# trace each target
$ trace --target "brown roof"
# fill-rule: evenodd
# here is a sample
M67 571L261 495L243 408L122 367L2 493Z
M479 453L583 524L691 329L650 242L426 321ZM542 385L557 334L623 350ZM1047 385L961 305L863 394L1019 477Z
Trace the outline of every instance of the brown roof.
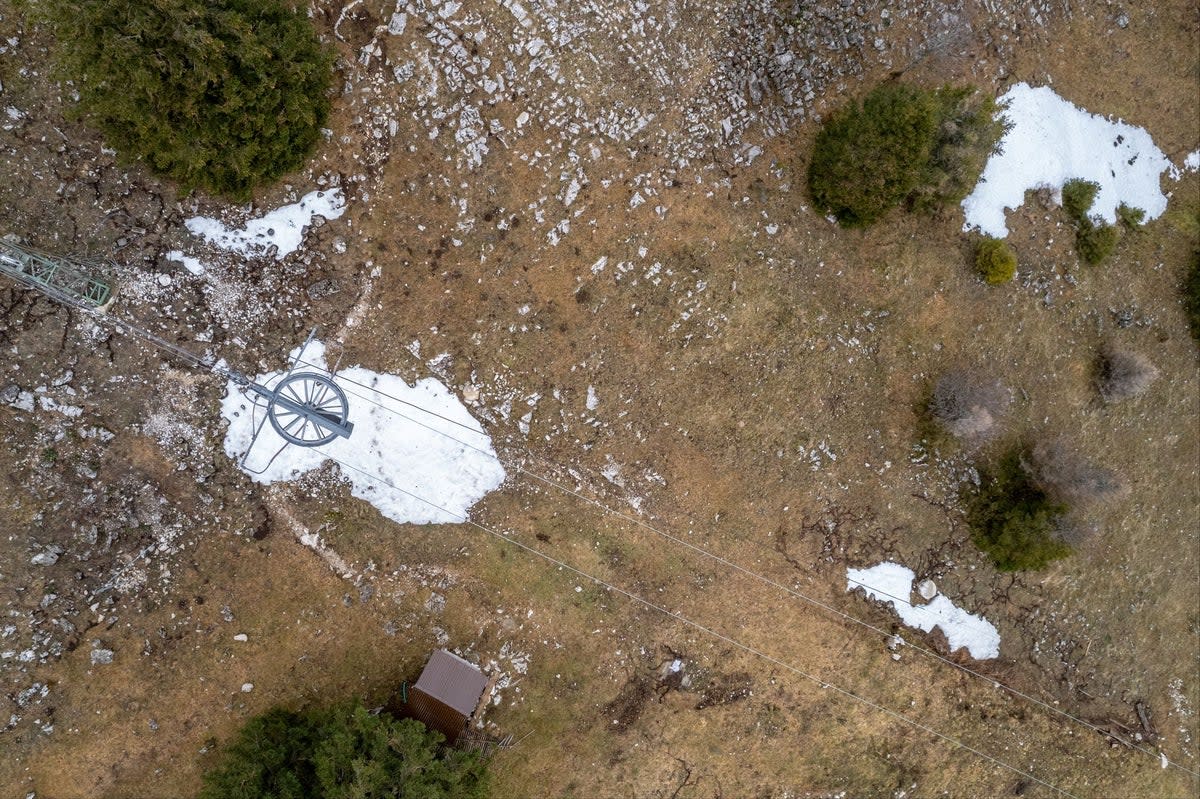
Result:
M478 668L459 657L445 650L437 650L430 658L416 684L416 689L459 713L468 719L475 709L487 683L487 678Z

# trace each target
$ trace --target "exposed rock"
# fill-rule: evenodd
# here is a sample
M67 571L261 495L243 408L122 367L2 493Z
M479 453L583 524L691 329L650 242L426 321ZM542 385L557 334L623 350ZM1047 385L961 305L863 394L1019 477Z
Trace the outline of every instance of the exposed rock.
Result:
M34 565L41 565L45 566L54 565L64 551L63 548L57 545L50 545L41 552L34 555L29 562Z

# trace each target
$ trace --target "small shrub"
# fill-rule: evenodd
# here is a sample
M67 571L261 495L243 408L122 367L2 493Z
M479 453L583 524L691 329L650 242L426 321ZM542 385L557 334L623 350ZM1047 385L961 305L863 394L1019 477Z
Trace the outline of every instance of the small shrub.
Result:
M1051 438L1038 443L1032 451L1030 459L1030 473L1036 484L1054 500L1075 509L1122 496L1127 490L1125 483L1114 471L1098 465L1084 458L1061 438Z
M317 144L330 105L326 94L332 79L332 56L321 47L304 9L289 0L156 0L144 3L121 0L43 0L37 8L58 39L57 73L78 91L79 108L125 158L144 161L151 169L180 183L184 192L198 187L244 200L254 187L300 167Z
M1105 223L1100 219L1085 219L1077 224L1076 237L1076 249L1082 259L1090 265L1098 265L1109 257L1115 249L1118 240L1119 232L1116 226Z
M1143 355L1126 350L1109 347L1102 352L1100 360L1099 379L1099 388L1101 395L1106 402L1115 402L1135 397L1145 393L1159 376L1159 370Z
M929 403L928 410L933 420L947 432L958 438L968 440L979 440L993 433L997 421L1007 408L1011 400L1010 392L998 381L977 378L962 370L955 370L942 375L935 384Z
M1182 291L1186 316L1194 339L1200 345L1200 250L1196 250L1193 254L1185 276Z
M1017 264L1017 258L1015 253L1005 240L988 237L982 240L979 244L976 251L976 267L983 280L990 285L998 285L1010 281L1015 276Z
M1136 231L1141 229L1143 225L1146 212L1142 209L1130 206L1122 202L1118 207L1117 212L1117 216L1120 223L1129 231Z
M966 498L968 523L974 543L991 557L1000 571L1041 570L1051 562L1071 554L1071 547L1060 537L1060 526L1067 507L1052 500L1046 492L1034 482L1023 466L1022 451L1016 448L1007 454L992 469L982 473L980 488Z
M399 720L385 713L372 714L359 703L350 703L329 710L298 713L277 708L249 720L226 751L221 765L205 774L200 799L351 799L355 797L421 797L425 799L481 799L487 795L487 772L477 753L438 750L443 737L411 719Z
M1068 217L1078 224L1088 221L1088 215L1100 188L1098 183L1081 179L1073 179L1066 182L1062 188L1062 206Z
M894 207L906 202L916 209L929 211L961 201L976 183L988 156L994 152L1005 129L1005 122L997 117L996 101L969 88L944 88L933 91L887 82L874 89L861 103L852 103L832 114L818 133L809 170L809 188L815 207L848 228L871 225Z

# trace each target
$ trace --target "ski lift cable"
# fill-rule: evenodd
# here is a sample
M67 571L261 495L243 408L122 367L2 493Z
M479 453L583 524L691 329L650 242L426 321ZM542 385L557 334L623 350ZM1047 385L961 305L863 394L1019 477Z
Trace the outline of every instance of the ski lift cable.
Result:
M997 758L971 745L856 693L808 672L799 667L681 614L604 580L506 534L473 520L469 516L449 510L428 499L398 486L391 481L327 455L325 456L344 469L353 471L478 529L499 540L517 547L558 567L627 598L635 603L666 616L763 660L874 709L952 745L975 754L997 766L1034 781L1064 796L1079 799L1075 795L1058 786Z
M656 527L634 516L612 508L557 481L514 462L504 465L535 480L587 503L606 513L689 549L722 565L854 624L876 633L889 640L895 637L892 632L836 608L827 603L693 543ZM983 680L1012 695L1102 735L1109 735L1108 730L1000 680L949 658L923 645L901 639L904 645L926 657L951 667L968 676ZM357 392L346 390L347 394L442 436L468 449L490 456L494 453L421 421ZM382 396L478 434L486 435L468 425L337 373L334 379L361 387ZM847 576L847 582L925 613L931 613L922 606L912 604L909 598L896 596L882 589ZM1148 748L1132 741L1126 741L1131 748L1157 759L1165 758L1165 753ZM1200 773L1168 757L1169 765L1193 777L1200 777ZM540 460L550 466L560 465L527 453L533 460ZM315 364L298 360L299 365L321 368Z

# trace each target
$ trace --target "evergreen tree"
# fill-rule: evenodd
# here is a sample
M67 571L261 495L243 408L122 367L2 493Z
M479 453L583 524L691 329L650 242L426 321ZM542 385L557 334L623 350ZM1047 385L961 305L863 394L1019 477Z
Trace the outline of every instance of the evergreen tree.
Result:
M200 188L245 200L254 187L300 167L314 148L328 114L332 62L303 12L285 0L41 0L38 7L58 39L58 74L78 91L79 109L124 157L145 162L151 169L179 182L184 191Z
M410 719L399 720L385 713L373 714L356 702L328 709L299 713L277 708L247 722L217 768L207 773L199 799L481 799L487 795L487 774L478 754L451 750L440 751L441 735Z
M1022 463L1022 450L1008 452L994 468L982 475L981 485L977 492L967 498L967 519L974 543L991 556L1000 571L1033 570L1042 569L1051 562L1071 554L1071 547L1061 539L1058 529L1062 518L1068 509L1065 505L1054 502L1044 490L1036 484Z
M873 223L902 202L918 210L931 211L960 202L976 184L988 157L995 151L1006 127L994 101L970 88L946 88L930 91L890 81L875 88L860 103L854 102L831 114L817 136L808 175L810 194L817 209L834 217L844 227L862 227Z

